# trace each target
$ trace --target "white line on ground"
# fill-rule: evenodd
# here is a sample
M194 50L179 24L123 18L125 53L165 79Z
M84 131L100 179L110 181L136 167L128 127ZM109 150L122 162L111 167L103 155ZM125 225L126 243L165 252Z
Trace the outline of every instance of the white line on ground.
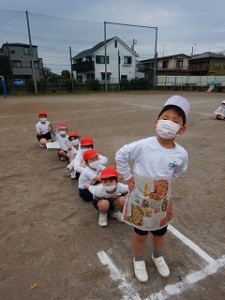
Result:
M180 294L192 284L196 283L201 280L212 274L217 273L218 269L225 266L225 254L221 259L215 260L204 251L197 245L186 237L176 229L173 226L169 225L168 230L178 238L186 245L206 261L208 262L208 265L201 270L189 274L184 277L180 282L173 284L167 285L164 289L159 292L152 294L143 300L162 300L167 299L172 296ZM126 280L125 274L115 266L109 256L103 251L98 253L99 259L103 265L107 266L110 271L111 278L115 281L120 280L121 282L118 287L122 293L124 300L141 300L140 296L136 292L132 287Z
M176 229L173 226L169 225L168 226L168 230L174 235L178 238L186 245L190 248L201 257L206 261L209 263L213 263L216 261L204 251L197 245L186 237Z
M202 270L189 274L183 278L183 280L177 283L165 286L165 288L159 292L151 294L150 296L144 299L145 300L162 300L167 299L172 296L180 294L186 289L187 289L189 285L196 283L201 280L212 274L216 273L218 269L225 266L225 256L223 256L223 258L216 260L205 267Z
M121 292L123 296L123 298L121 299L128 300L141 300L140 296L139 296L133 288L131 284L126 281L126 278L124 273L116 267L108 255L103 251L97 253L100 260L103 265L108 267L109 271L110 271L110 275L114 282L115 281L120 280L121 282L118 287Z

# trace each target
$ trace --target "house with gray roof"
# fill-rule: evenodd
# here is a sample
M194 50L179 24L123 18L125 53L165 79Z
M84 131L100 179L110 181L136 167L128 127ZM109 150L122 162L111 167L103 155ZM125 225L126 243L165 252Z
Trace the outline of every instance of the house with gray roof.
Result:
M157 75L166 75L164 76L171 75L175 76L180 75L188 75L189 73L189 66L188 61L191 56L181 53L177 53L179 54L175 54L167 56L157 57ZM145 78L151 78L152 75L154 70L154 58L153 58L145 60L141 60L138 64L138 69L139 71L144 73L145 74Z
M82 84L89 80L96 79L100 81L103 85L105 82L105 56L107 63L107 80L108 84L115 84L119 83L119 79L121 80L125 79L129 80L131 79L135 79L136 75L136 62L138 54L130 48L127 44L122 41L119 37L115 36L106 40L106 57L105 54L105 41L102 41L91 48L83 51L79 53L72 58L72 63L73 69L76 73L76 79L78 83Z
M203 52L205 53L198 54L189 59L189 66L190 74L193 75L225 75L225 55L211 52Z
M43 66L42 59L38 57L38 47L34 45L32 45L32 52L31 54L31 49L29 44L19 43L3 43L2 48L1 47L0 52L8 57L10 61L10 69L15 85L23 83L24 85L26 81L27 80L32 79L32 64L31 60L33 59L36 79L39 80L41 75L41 70Z

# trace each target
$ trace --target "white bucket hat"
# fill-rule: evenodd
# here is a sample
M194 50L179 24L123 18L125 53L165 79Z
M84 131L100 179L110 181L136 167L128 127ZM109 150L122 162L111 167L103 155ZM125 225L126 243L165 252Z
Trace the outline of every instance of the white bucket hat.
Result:
M185 98L181 96L175 95L176 96L172 96L165 102L164 107L168 105L173 105L178 107L182 109L185 114L186 118L186 120L188 116L190 111L190 105L189 101Z

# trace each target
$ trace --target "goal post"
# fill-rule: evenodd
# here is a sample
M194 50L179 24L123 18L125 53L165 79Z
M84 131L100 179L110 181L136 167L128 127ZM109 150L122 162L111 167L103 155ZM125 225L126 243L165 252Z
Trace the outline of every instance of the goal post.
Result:
M7 96L7 92L6 85L4 78L5 77L0 75L1 80L2 84L3 91L3 95L6 99Z
M138 25L132 24L120 23L104 21L104 46L105 64L105 91L108 91L107 72L107 51L106 47L107 35L107 25L111 25L126 26L131 27L151 29L155 30L155 37L154 54L154 58L153 77L153 87L156 87L157 85L157 47L158 31L158 27L150 26Z

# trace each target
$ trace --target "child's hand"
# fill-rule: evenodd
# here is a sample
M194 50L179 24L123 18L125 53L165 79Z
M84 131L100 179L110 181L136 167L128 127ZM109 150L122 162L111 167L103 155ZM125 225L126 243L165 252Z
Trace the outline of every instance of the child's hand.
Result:
M84 168L86 167L86 163L83 162L79 165Z
M134 180L133 176L128 180L127 181L127 182L130 192L134 190L135 186Z

